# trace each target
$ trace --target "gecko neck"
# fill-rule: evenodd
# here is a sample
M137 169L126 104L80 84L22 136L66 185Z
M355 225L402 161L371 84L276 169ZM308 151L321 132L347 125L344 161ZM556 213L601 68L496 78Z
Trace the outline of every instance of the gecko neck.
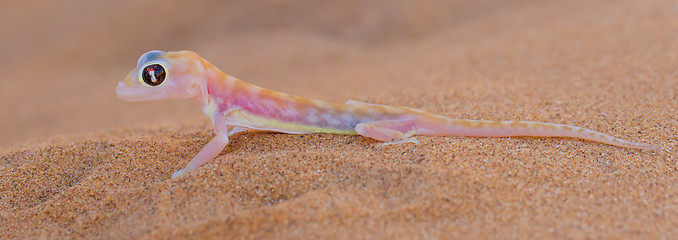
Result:
M255 85L245 82L224 73L207 62L205 62L205 75L202 93L196 97L203 107L203 112L209 117L213 119L218 115L229 112L236 109L243 109L254 103L258 100L257 94L264 89Z

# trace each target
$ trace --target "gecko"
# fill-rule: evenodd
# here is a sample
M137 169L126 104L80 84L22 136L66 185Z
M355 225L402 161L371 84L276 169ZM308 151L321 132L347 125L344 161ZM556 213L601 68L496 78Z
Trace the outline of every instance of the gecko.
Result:
M652 145L633 142L588 129L569 125L526 121L495 121L454 119L407 107L380 105L350 100L343 104L310 99L267 89L248 83L226 74L194 52L189 51L166 52L154 50L141 55L136 66L116 88L117 96L128 101L140 101L170 99L195 99L202 105L202 111L211 119L216 135L188 163L184 168L172 173L172 179L193 171L216 157L229 142L229 136L250 129L255 129L294 134L319 133L358 135L385 142L382 144L419 143L415 136L449 136L494 137L528 136L537 137L567 137L588 140L626 148L657 150L662 149Z

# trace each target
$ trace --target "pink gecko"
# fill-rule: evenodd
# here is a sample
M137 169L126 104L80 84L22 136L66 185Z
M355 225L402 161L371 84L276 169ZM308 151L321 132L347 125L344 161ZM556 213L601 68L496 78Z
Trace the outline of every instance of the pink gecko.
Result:
M408 142L419 143L413 136L417 135L434 136L465 136L488 137L528 136L551 137L570 137L584 139L627 148L650 149L656 150L661 148L655 146L627 141L587 129L568 125L523 121L490 121L453 119L410 108L371 104L349 100L346 104L332 103L295 96L266 89L239 80L224 73L195 53L188 51L173 52L151 51L142 55L139 59L137 65L117 87L117 95L124 100L133 101L192 98L200 102L203 107L203 111L212 121L217 135L182 169L173 174L172 179L197 169L217 156L227 144L230 135L249 129L257 129L298 134L316 132L342 134L357 134L391 144Z

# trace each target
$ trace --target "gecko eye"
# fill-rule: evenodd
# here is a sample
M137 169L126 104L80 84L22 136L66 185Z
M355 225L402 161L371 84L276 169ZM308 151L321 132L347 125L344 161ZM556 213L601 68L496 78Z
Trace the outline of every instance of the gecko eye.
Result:
M150 86L157 86L163 83L164 79L165 81L166 74L165 70L161 65L157 64L153 64L153 65L146 66L143 70L142 74L142 78L145 83Z

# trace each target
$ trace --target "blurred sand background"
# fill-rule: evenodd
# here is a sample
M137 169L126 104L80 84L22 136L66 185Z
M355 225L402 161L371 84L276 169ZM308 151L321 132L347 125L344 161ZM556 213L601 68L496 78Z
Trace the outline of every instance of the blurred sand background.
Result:
M408 106L456 118L496 120L527 120L571 124L677 151L678 111L678 1L572 1L483 0L421 1L295 1L281 0L247 1L63 1L7 1L0 4L0 175L0 238L247 238L400 238L404 239L473 238L668 238L678 235L678 179L676 157L670 153L624 149L575 139L420 137L421 145L407 144L378 148L377 142L360 137L321 134L293 135L250 132L235 135L220 157L184 178L170 179L214 134L196 102L184 101L129 103L115 97L115 85L133 68L140 54L150 50L193 50L228 74L266 88L339 103L350 99L383 104Z

